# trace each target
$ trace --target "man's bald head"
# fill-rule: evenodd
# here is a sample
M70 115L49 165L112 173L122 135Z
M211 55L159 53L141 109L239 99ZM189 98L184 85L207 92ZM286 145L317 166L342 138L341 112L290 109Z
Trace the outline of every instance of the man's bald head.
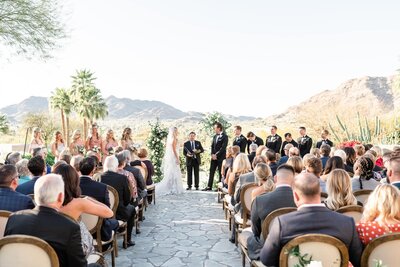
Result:
M302 173L298 175L297 175L294 180L294 190L297 195L296 197L295 195L296 204L306 204L316 203L314 204L320 203L320 193L321 191L320 186L320 182L319 178L315 175L311 173Z

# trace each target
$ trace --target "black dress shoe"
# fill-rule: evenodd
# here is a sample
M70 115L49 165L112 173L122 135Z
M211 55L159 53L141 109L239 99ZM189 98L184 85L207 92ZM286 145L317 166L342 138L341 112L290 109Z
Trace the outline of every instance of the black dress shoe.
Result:
M127 242L127 247L135 246L135 242L131 240Z
M202 191L211 191L211 188L209 187L205 187L207 188L202 189Z
M199 187L196 187L196 190L199 190Z
M235 238L231 238L233 237L229 238L229 240L231 243L235 243Z
M187 187L189 188L186 188L186 190L191 190L191 187Z

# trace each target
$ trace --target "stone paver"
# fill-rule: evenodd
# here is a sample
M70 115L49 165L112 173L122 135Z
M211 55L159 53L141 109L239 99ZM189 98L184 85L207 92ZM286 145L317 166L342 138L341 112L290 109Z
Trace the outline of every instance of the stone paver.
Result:
M216 202L216 193L196 191L190 191L180 195L173 195L158 197L155 205L150 205L145 213L146 218L141 225L141 234L134 236L135 246L127 249L122 249L122 240L118 239L119 251L119 256L116 260L116 266L124 267L129 266L155 266L170 267L189 266L193 267L220 266L241 267L240 250L227 240L230 236L227 222L224 217L221 205ZM108 258L109 266L111 266L109 255Z

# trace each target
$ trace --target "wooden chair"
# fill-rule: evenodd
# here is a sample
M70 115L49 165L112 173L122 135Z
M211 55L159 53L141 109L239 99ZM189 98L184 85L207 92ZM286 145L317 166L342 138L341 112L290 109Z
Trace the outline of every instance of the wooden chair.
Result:
M115 267L115 249L116 245L115 238L115 234L113 231L111 239L107 241L102 241L101 238L101 227L104 219L94 215L84 213L81 215L81 219L89 231L92 235L96 234L96 239L93 240L94 245L97 251L101 253L103 256L108 253L111 253L112 265L112 267ZM103 251L103 246L105 245L109 245L109 248L107 250Z
M109 193L110 207L112 210L114 214L113 218L116 218L116 214L119 203L119 196L117 190L115 189L111 186L107 185L108 193ZM120 237L118 236L123 236L123 248L126 249L127 247L127 222L122 221L118 219L119 227L117 233L115 234L115 238ZM115 250L115 254L117 258L118 256L118 247L116 243Z
M225 218L228 222L229 227L229 231L233 230L232 229L232 219L234 212L234 207L231 205L230 200L231 202L231 197L229 194L225 194L223 200L223 208L225 212Z
M361 190L357 190L353 192L353 195L356 197L357 201L361 202L365 207L365 205L366 203L370 194L373 190L363 189Z
M250 218L252 199L251 194L254 189L258 187L258 185L254 183L250 183L243 186L241 191L240 194L240 199L242 210L242 214L238 213L234 215L234 227L236 228L235 241L236 247L238 244L238 235L241 230L249 226L248 223L248 219Z
M267 237L270 230L271 225L275 218L281 215L292 212L292 211L296 211L297 209L293 207L284 207L286 208L281 208L274 211L273 211L267 215L262 224L262 231L261 235L264 241L265 241ZM253 261L249 258L248 252L244 245L240 242L241 239L239 238L239 242L242 254L242 266L244 267L247 259L251 266ZM254 265L256 264L258 263L254 263Z
M11 212L3 210L0 210L0 237L1 239L4 235L5 230L8 219L11 214Z
M322 262L322 266L333 266L348 267L349 262L349 258L348 251L346 246L343 242L338 239L334 237L322 234L306 234L295 238L288 242L282 249L280 253L279 266L282 267L291 267L296 266L299 262L297 257L291 255L293 250L298 247L301 255L307 254L312 257L312 260Z
M150 195L149 193L148 193L147 197L151 197L150 196L152 197L152 201L154 204L155 206L156 202L156 196L155 191L156 187L155 189L155 184L153 183L154 184L148 185L146 186L147 192L151 191Z
M0 266L25 267L27 266L32 267L59 267L59 262L58 257L54 249L45 241L39 238L31 236L25 235L12 235L0 239Z
M400 259L397 255L400 245L400 233L393 233L391 234L387 234L376 238L371 241L366 247L363 252L361 259L361 266L366 267L371 267L378 266L376 261L380 261L383 263L379 266L389 266L387 267L396 266L400 266Z
M328 197L328 194L324 192L321 192L320 199L321 197L321 202L325 201Z
M355 222L356 223L357 223L361 220L363 212L363 207L362 207L358 205L350 205L338 209L336 212L346 215L353 218Z

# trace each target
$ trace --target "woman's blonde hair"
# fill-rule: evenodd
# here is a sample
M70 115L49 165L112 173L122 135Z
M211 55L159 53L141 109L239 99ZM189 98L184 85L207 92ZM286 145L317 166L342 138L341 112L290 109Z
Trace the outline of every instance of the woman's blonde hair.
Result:
M264 182L263 186L265 190L272 191L275 187L275 185L273 179L272 172L270 168L267 164L263 163L258 163L255 168L254 171L254 175L257 179L260 186L262 185L262 181L264 181Z
M326 200L326 206L332 210L336 210L342 207L350 205L356 205L357 201L352 192L352 188L351 179L349 175L345 170L341 169L335 169L330 172L327 178L327 182L326 186L328 197Z
M74 131L72 135L72 142L76 141L78 139L77 136L77 135L81 135L81 131L78 129L74 130Z
M226 158L233 158L232 146L227 146L226 151Z
M356 156L359 157L364 155L365 153L365 147L363 145L359 144L358 144L353 147L356 153Z
M264 145L262 145L258 147L256 151L256 156L261 156L262 152L266 149L268 148Z
M239 174L239 175L247 173L251 171L251 165L247 155L243 153L239 153L234 160L233 164L232 173L235 174Z
M319 148L313 148L310 150L310 154L311 154L316 157L319 158L321 157L321 152Z
M113 131L112 129L109 129L106 134L106 140L107 142L110 138L110 135L115 133ZM111 138L115 143L116 140L114 136Z
M293 167L295 171L296 174L298 174L302 172L304 168L303 162L301 158L302 157L297 156L293 156L288 159L287 164Z
M379 184L375 189L370 195L364 209L363 215L361 221L364 222L368 222L377 221L379 225L383 227L387 227L386 225L391 223L394 221L400 221L400 191L395 187L391 185L387 184Z

